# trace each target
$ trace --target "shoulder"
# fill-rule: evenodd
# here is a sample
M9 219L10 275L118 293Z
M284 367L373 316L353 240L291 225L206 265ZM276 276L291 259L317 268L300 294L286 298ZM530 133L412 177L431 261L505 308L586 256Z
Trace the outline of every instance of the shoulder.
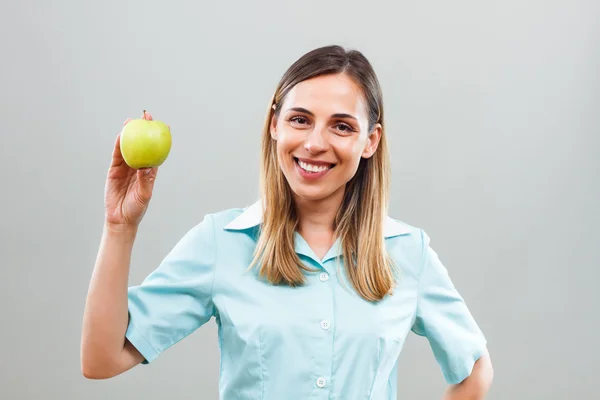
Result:
M233 235L226 229L229 224L245 212L246 207L236 207L212 211L203 213L186 231L170 251L171 257L180 258L193 258L196 260L202 260L202 263L208 263L213 262L218 258L218 254L224 249L230 248L231 245L238 245L245 242L239 242L249 235Z
M385 234L386 247L388 252L395 262L405 270L409 270L413 274L418 275L423 259L424 254L429 242L429 238L422 228L408 223L402 220L388 216L386 221Z
M205 218L210 218L212 224L216 231L222 231L228 227L234 220L241 216L248 207L235 207L231 208L221 209L205 214Z
M396 243L407 245L414 244L414 243L418 244L422 242L424 233L421 228L410 224L402 220L389 216L386 219L384 226L384 236L386 240Z
M236 232L241 233L249 233L253 232L253 228L259 224L261 215L256 210L256 206L241 206L221 209L205 213L201 221L191 228L191 231L196 231L209 233L213 241L219 242L231 240L237 237L242 237L246 235L235 235Z
M208 211L202 214L200 218L196 220L189 229L191 231L203 231L210 230L213 235L215 235L222 231L226 230L231 223L243 214L246 208L244 207L235 207L233 208L221 209L213 211Z

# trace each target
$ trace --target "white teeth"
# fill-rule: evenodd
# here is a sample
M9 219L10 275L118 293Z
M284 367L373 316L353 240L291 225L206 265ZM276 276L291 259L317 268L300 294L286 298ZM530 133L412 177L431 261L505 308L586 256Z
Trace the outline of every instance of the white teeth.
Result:
M329 166L317 166L308 164L298 160L299 165L305 170L311 172L320 172L326 170L330 168Z

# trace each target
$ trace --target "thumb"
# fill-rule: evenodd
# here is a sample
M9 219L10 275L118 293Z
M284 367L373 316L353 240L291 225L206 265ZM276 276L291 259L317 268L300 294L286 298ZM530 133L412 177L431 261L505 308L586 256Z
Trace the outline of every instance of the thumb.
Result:
M140 195L143 199L148 200L151 198L154 184L155 182L158 170L158 166L153 168L142 168L137 171L137 176L139 185Z

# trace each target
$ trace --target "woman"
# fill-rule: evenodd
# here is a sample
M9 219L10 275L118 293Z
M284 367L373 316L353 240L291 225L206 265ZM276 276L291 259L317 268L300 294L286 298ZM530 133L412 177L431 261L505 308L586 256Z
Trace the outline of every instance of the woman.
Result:
M140 286L127 287L130 257L138 226L150 201L157 169L131 170L122 160L117 137L106 186L106 222L86 304L82 341L82 369L86 378L110 378L140 364L150 363L159 355L215 316L221 350L220 396L224 399L396 399L397 359L409 331L427 337L449 387L446 399L483 399L492 381L492 369L484 337L422 230L388 217L389 164L381 89L372 67L361 53L332 45L308 52L291 66L280 81L269 108L262 137L261 198L249 207L224 210L209 214L178 242L158 267Z

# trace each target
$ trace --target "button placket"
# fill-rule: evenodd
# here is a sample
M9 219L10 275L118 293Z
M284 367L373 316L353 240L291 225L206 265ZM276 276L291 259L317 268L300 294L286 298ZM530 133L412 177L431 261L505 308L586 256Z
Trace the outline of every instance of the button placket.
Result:
M318 347L322 349L319 353L318 361L315 365L314 376L316 386L323 391L323 395L327 393L329 384L327 376L331 373L333 356L332 330L334 318L334 286L337 282L331 281L333 272L326 270L330 261L326 261L321 265L322 269L317 275L319 280L315 282L315 289L319 292L319 296L325 296L321 305L316 311L318 318L320 317L320 321L318 321L320 333L318 343Z

